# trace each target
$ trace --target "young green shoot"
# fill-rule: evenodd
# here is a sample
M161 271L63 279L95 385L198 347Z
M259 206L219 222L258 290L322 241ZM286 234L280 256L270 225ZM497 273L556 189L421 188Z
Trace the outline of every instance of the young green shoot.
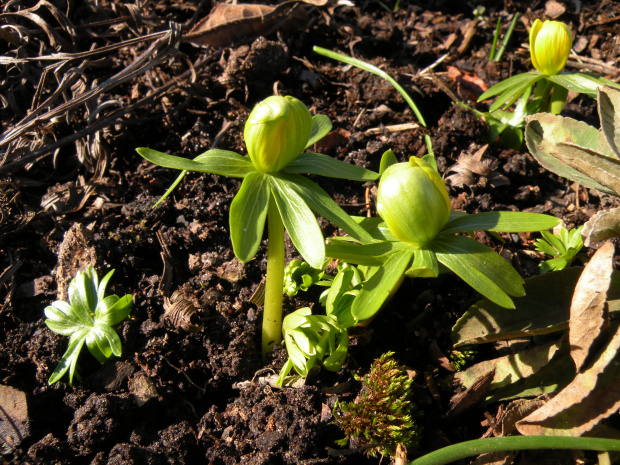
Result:
M313 51L323 56L351 65L375 75L381 77L394 87L400 94L409 106L415 115L418 121L423 127L427 127L425 120L415 103L405 90L397 81L384 71L377 67L361 60L326 49L318 46L314 46ZM426 134L424 136L428 153L425 160L432 165L436 166L430 135Z
M263 357L282 339L282 311L284 264L284 229L288 232L294 246L310 266L320 269L325 259L325 243L315 212L353 236L363 240L371 240L369 234L347 215L322 188L299 174L303 173L364 182L377 180L377 173L339 161L323 154L302 152L328 134L332 127L329 118L323 115L312 116L306 106L294 97L271 96L256 105L245 124L244 135L248 156L243 156L234 152L216 149L210 150L190 160L143 148L136 149L142 157L158 165L184 171L198 171L233 177L244 178L241 186L231 204L229 218L232 247L237 258L244 263L254 258L261 243L265 223L268 223L268 245L262 337Z
M102 364L114 356L121 357L122 347L120 339L113 327L125 319L132 310L132 295L128 294L121 298L115 295L105 296L105 289L115 270L111 270L99 283L97 272L90 266L85 272L78 272L70 283L68 291L68 302L59 300L46 307L44 311L46 318L45 323L53 332L70 337L68 348L49 379L50 386L58 381L69 371L69 385L73 386L73 380L80 352L85 344L92 355Z
M511 38L515 28L519 17L519 13L516 13L511 22L505 34L499 49L497 49L497 43L498 43L501 26L501 18L498 19L490 53L489 60L492 60L496 62L500 61Z
M358 219L373 237L373 241L362 242L346 238L332 238L326 250L328 256L356 264L378 267L377 271L366 281L353 303L351 312L356 321L361 322L372 318L399 286L405 277L437 277L440 271L451 270L485 297L503 307L515 308L510 296L524 296L523 279L507 261L490 249L471 238L459 234L479 230L494 232L529 232L550 229L560 223L558 218L541 214L510 212L487 212L470 215L452 211L446 188L438 172L421 159L412 156L408 162L398 164L393 152L387 151L381 160L381 177L377 194L377 211L380 218Z
M543 237L536 240L534 245L536 250L542 252L555 258L546 261L540 264L540 270L541 274L551 271L556 271L561 270L569 266L584 246L581 234L583 226L579 226L581 227L569 230L561 226L559 232L555 234L545 231L540 231Z

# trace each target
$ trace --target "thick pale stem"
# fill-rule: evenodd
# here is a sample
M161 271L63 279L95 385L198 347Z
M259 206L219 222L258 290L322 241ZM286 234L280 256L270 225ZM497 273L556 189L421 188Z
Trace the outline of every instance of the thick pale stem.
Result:
M282 338L282 312L284 265L285 258L284 235L284 226L278 209L274 199L270 197L268 211L268 240L267 267L265 289L264 310L262 330L262 350L263 358L272 350L274 344L281 342Z

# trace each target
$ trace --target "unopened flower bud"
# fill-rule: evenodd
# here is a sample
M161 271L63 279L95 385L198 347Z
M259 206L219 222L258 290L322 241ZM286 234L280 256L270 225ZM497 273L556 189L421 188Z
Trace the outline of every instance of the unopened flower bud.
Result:
M312 125L312 117L307 107L299 100L290 96L283 97L277 96L271 96L256 105L249 116L244 128L244 137L250 159L257 170L263 172L276 172L280 170L296 158L305 148L311 135Z
M451 210L450 200L445 186L440 176L432 167L422 160L416 157L411 157L409 162L395 164L386 169L381 178L377 195L377 210L380 217L384 220L392 234L401 241L416 245L426 245L434 239L449 219Z
M572 36L570 28L564 23L556 21L546 21L542 22L537 18L532 25L529 38L531 59L534 67L543 74L550 75L558 74L565 66L572 47Z

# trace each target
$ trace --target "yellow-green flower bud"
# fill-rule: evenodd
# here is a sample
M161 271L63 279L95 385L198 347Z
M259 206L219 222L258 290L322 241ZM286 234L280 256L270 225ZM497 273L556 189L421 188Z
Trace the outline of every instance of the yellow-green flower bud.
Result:
M311 135L312 125L312 117L307 107L299 100L290 96L283 97L277 96L271 96L256 105L249 116L244 129L244 137L249 156L255 168L261 172L276 172L280 170L296 158L305 148Z
M381 178L377 195L377 210L380 217L384 220L392 234L401 241L416 245L425 245L434 239L449 219L451 210L450 200L445 186L440 176L432 167L422 160L416 157L411 157L409 162L395 164L386 169Z
M558 74L565 66L572 46L572 36L570 28L564 23L556 21L546 21L542 22L536 18L531 28L529 37L531 58L534 67L543 74L550 75Z

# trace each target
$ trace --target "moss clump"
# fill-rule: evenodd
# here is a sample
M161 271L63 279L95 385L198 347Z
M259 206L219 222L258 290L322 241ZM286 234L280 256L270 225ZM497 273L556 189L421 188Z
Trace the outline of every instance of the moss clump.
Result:
M394 352L388 352L373 362L370 372L362 379L363 387L361 392L354 402L341 402L336 404L334 408L334 423L345 432L346 437L336 442L342 446L346 446L350 438L355 438L360 446L368 446L377 445L367 449L367 455L376 456L378 452L383 455L393 455L398 444L402 443L409 449L416 448L419 439L420 429L414 422L414 418L417 414L417 410L411 400L411 388L413 380L408 377L406 370L393 359Z

